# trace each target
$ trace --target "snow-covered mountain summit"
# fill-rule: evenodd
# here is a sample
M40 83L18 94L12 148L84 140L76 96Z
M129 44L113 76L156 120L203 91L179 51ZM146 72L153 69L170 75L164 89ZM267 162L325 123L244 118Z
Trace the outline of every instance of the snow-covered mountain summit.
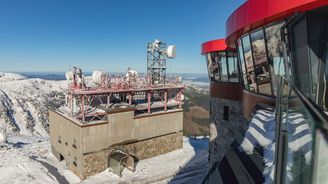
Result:
M35 135L48 136L48 108L57 108L64 103L64 90L67 89L67 81L51 81L39 79L28 79L21 75L12 73L4 73L0 72L0 125L5 124L6 128L9 133L18 133L22 135Z
M0 72L0 82L4 82L8 81L19 80L25 79L27 78L19 74L13 73L6 73Z

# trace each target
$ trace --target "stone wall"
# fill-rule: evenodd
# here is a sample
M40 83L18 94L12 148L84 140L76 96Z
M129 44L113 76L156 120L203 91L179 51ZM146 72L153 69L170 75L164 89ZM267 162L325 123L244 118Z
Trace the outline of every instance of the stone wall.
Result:
M87 177L101 172L107 169L108 165L108 159L111 152L115 150L119 149L136 157L140 160L156 156L162 154L170 152L177 149L182 148L183 143L182 136L182 132L178 132L176 133L170 134L149 139L133 143L121 145L112 146L105 150L101 150L97 152L88 153L83 156L84 166L83 177L80 179L84 179Z
M242 102L240 101L231 100L211 97L211 103L210 126L210 138L209 155L209 159L210 165L217 161L221 161L221 160L228 150L231 144L234 140L237 133L244 132L247 128L248 124L242 113ZM229 109L228 117L228 121L223 119L224 113L224 106L227 106Z

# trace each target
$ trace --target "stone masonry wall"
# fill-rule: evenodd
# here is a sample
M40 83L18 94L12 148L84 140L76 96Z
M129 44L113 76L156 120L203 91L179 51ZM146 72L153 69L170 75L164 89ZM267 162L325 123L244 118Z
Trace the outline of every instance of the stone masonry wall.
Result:
M182 148L183 143L182 138L182 132L175 133L158 137L137 142L128 144L122 145L113 146L105 150L99 150L101 151L86 154L83 156L84 164L84 170L82 180L89 176L102 172L108 168L108 159L111 152L118 149L122 150L125 152L137 157L139 160L144 159L152 157L172 151L177 149Z
M239 101L224 99L211 97L211 104L210 127L210 138L209 155L209 159L210 165L217 161L221 161L224 156L229 149L230 145L234 141L235 137L238 133L247 129L247 122L242 113L242 103ZM228 121L223 120L224 109L224 105L229 107Z

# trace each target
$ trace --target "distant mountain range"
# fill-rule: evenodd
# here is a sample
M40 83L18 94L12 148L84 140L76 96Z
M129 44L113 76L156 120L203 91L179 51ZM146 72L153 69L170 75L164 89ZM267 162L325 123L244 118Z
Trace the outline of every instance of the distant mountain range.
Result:
M23 135L33 135L48 136L49 128L48 109L56 109L63 105L65 101L65 93L68 84L63 73L40 73L30 72L17 74L15 73L6 73L0 72L0 125L6 124L6 128L9 133L17 133ZM208 115L209 95L207 78L202 74L181 74L185 77L184 82L186 85L185 93L186 97L184 106L185 112L184 125L189 135L203 135L207 130L206 126L208 123ZM200 126L206 127L204 128L206 129L198 127Z
M65 76L65 72L15 72L27 78L38 78L46 80L66 80ZM193 82L200 82L205 84L206 82L208 85L209 80L208 79L208 75L205 73L183 73L179 74L176 73L172 74L168 74L168 76L172 75L173 76L178 76L176 75L182 76L184 81ZM90 72L85 72L84 74L87 76L91 76L93 74ZM125 74L123 73L113 73L113 72L109 74Z

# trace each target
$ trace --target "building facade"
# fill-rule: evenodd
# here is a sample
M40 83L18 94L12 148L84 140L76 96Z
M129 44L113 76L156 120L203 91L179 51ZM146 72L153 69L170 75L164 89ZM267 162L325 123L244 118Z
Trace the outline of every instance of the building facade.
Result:
M211 131L211 138L220 144L210 145L210 163L212 167L203 182L212 184L213 178L221 178L217 181L225 183L325 183L327 179L323 173L328 167L328 159L323 157L321 153L327 153L328 123L327 113L328 39L328 1L320 0L287 1L279 0L248 0L231 14L226 23L226 37L224 41L228 49L237 52L238 80L230 80L230 64L217 60L215 52L220 50L210 50L220 44L215 40L203 43L202 48L202 53L206 58L210 81L211 101L211 117L211 124L215 118L216 131ZM235 95L240 97L238 104L241 108L237 119L225 126L225 110L233 106L230 98ZM240 90L232 89L231 84L239 80ZM228 135L224 133L230 131L233 126L236 133ZM222 141L220 134L230 141ZM230 111L228 116L232 116Z
M84 124L57 111L49 111L50 125L50 140L52 148L52 152L60 161L65 159L67 166L78 176L83 180L87 177L102 172L111 166L109 162L111 156L114 151L119 150L140 160L148 158L172 151L176 149L182 148L182 130L183 114L182 110L174 110L164 113L154 113L151 115L135 117L135 110L131 108L125 109L114 109L107 112L107 121L97 121L92 123Z

